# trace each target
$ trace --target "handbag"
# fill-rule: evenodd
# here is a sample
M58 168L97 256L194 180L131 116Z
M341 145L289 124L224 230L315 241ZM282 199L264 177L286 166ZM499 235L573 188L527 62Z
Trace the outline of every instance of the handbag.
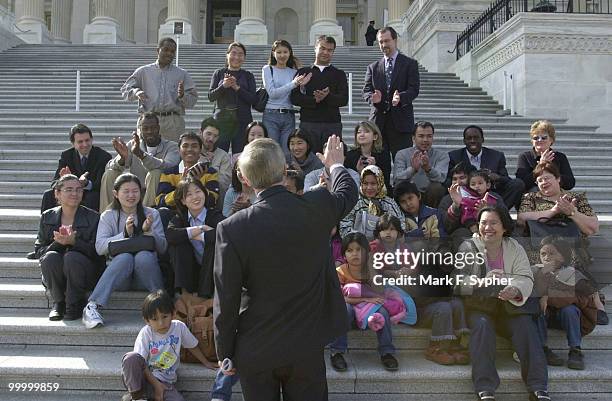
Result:
M213 299L204 299L196 296L192 301L187 302L182 298L178 298L175 304L176 318L184 323L198 340L197 346L208 361L217 362L217 358L214 337L213 303ZM196 358L185 348L181 348L180 355L180 361L187 363L197 363L201 362Z
M377 225L380 218L367 212L364 210L358 213L357 213L353 227L353 230L364 234L369 241L374 240L374 231Z
M141 251L156 251L155 243L155 239L153 236L145 235L139 235L137 236L118 240L110 241L108 247L109 255L113 257L123 253L135 254Z
M549 218L543 217L536 220L531 220L527 221L527 229L529 233L531 245L534 249L539 249L541 239L547 236L553 235L567 239L574 239L577 245L581 238L579 229L576 223L567 218Z
M541 311L539 300L541 298L533 297L529 297L523 305L519 306L514 305L509 302L503 302L506 314L511 316L522 315L540 315Z
M123 253L135 254L141 251L156 251L155 241L155 237L139 233L131 237L110 241L108 245L108 251L110 256L113 257ZM120 213L118 213L117 222L117 228L120 232Z
M266 106L269 99L269 95L265 87L260 87L256 92L257 101L256 102L253 106L254 109L259 112L264 112ZM273 70L272 66L269 66L272 77L273 77Z

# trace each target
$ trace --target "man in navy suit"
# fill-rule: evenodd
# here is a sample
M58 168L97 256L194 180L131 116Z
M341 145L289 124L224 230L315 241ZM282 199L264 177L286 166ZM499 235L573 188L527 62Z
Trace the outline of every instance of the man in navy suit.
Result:
M506 160L503 153L483 146L484 138L484 134L481 127L474 125L470 125L463 130L463 141L466 147L449 152L450 161L449 166L449 171L445 183L447 187L450 187L451 174L450 171L456 164L463 161L466 166L471 166L472 170L487 169L491 171L492 190L501 195L506 206L510 209L515 206L518 211L522 194L524 190L524 183L519 179L513 179L509 177L506 167Z
M411 135L414 128L414 116L412 103L419 93L420 83L418 64L415 60L400 53L397 48L397 32L391 27L384 27L378 31L377 38L379 46L383 54L381 59L369 65L367 69L363 91L363 98L371 107L369 119L375 122L382 133L384 146L394 155L400 150L411 147L412 143Z
M280 146L271 139L257 139L246 146L238 161L239 177L256 191L257 199L253 205L236 213L218 224L214 265L214 322L216 349L219 362L229 358L236 368L227 374L239 373L244 400L279 400L282 391L284 400L307 401L327 401L326 369L323 352L324 346L340 335L345 334L349 326L345 306L330 250L329 237L332 230L357 202L358 188L343 164L344 156L341 140L333 134L328 141L323 161L331 176L331 191L324 189L314 190L299 196L288 191L283 184L286 173L285 156Z

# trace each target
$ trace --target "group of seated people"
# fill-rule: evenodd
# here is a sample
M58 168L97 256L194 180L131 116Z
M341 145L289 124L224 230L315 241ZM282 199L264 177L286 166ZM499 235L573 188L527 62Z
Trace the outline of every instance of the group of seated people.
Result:
M509 235L534 233L531 223L559 217L577 228L581 240L598 232L598 221L584 193L568 191L576 184L567 157L551 148L556 138L551 122L537 121L531 128L532 149L520 155L515 179L508 177L504 153L483 146L484 131L472 124L462 132L465 147L448 153L434 148L434 126L428 122L418 122L412 135L414 147L398 151L394 160L383 146L381 133L375 124L367 120L354 127L354 148L346 152L345 165L359 188L359 201L330 234L330 245L350 318L359 328L376 331L382 366L389 371L398 370L391 326L398 323L431 327L431 337L424 357L441 365L472 364L474 387L480 399L491 400L499 383L494 361L496 332L511 339L533 400L547 400L547 365L564 363L546 344L547 327L559 327L566 331L569 345L568 368L584 369L580 338L608 320L595 280L588 270L590 255L562 238L546 235L530 248ZM184 132L177 143L162 138L155 113L143 113L129 143L115 137L111 142L118 155L114 156L94 145L92 131L82 123L72 127L69 137L73 147L62 154L52 188L44 193L40 226L32 258L39 258L43 282L53 302L49 320L82 320L87 329L104 325L101 309L107 306L113 291L135 289L151 292L164 288L180 297L212 298L214 291L213 272L216 224L254 203L257 197L236 169L235 156L217 147L220 127L214 118L204 119L198 132ZM328 171L311 149L309 137L296 128L288 137L287 189L299 196L306 191L332 190ZM384 263L384 267L371 269L376 253L393 253L399 250L481 254L485 257L461 268L451 262ZM427 282L416 285L379 285L372 272L397 280L405 276L428 275L438 278L455 277L455 281ZM512 284L487 289L471 283L457 283L457 275L473 275L479 278L513 278ZM330 344L332 368L344 372L348 338L344 336ZM267 135L266 125L252 121L244 133L245 144ZM518 210L517 229L508 212L513 207ZM467 332L471 333L467 350L462 339Z

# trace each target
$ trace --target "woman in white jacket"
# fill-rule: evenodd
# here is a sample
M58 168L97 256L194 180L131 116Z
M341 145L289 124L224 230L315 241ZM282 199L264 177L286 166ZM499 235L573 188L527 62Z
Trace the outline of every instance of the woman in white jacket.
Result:
M535 319L539 310L538 302L528 301L533 288L533 276L526 252L518 242L509 236L513 228L513 223L507 210L496 206L490 206L482 208L478 215L478 232L474 238L465 241L459 248L459 252L463 257L472 254L473 263L468 263L460 269L457 263L455 275L455 294L463 296L468 314L468 325L471 331L469 349L472 362L472 377L474 388L479 400L488 401L495 401L495 391L501 382L495 366L496 342L496 333L509 338L520 359L522 376L529 392L529 401L550 401L547 391L547 364L542 344L539 338ZM535 306L534 314L530 314L530 306ZM485 283L484 278L490 281Z

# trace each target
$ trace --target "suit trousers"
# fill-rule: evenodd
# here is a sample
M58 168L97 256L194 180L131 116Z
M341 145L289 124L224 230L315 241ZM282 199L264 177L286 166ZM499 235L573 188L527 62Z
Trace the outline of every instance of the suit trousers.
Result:
M382 134L384 147L390 151L394 161L396 153L400 150L412 147L412 132L401 132L396 129L390 114L386 114L382 127L379 128Z
M100 274L98 267L86 256L79 252L73 251L69 251L63 254L55 251L49 251L40 258L40 264L43 280L52 297L53 302L66 302L67 305L72 305L77 309L81 309L86 302L86 292L90 290L95 286Z
M100 200L99 204L101 212L105 210L112 202L114 198L113 191L114 182L121 174L129 172L129 170L124 171L110 170L106 170L102 178L100 193ZM155 198L162 172L162 170L156 169L148 172L143 182L141 177L141 184L143 184L145 188L145 193L143 199L143 205L149 207L155 206Z
M511 179L503 185L496 185L495 190L499 193L508 209L509 210L515 207L518 212L523 194L524 193L525 185L521 179Z
M538 331L536 317L529 315L502 315L494 319L489 315L478 312L470 312L468 319L468 324L471 332L469 348L472 365L472 377L475 392L487 391L495 392L501 382L495 365L496 347L496 331L504 337L510 338L514 349L518 354L521 365L521 375L529 392L542 391L547 391L547 382L548 378L547 363Z
M310 141L311 147L311 152L316 153L322 153L324 144L327 142L328 138L332 135L342 136L342 124L332 122L328 123L322 122L308 122L304 121L300 123L300 129L306 134Z
M238 368L243 395L245 401L280 401L282 396L283 401L328 401L328 393L323 346L310 352L303 352L304 357L293 364L263 371L251 372Z

